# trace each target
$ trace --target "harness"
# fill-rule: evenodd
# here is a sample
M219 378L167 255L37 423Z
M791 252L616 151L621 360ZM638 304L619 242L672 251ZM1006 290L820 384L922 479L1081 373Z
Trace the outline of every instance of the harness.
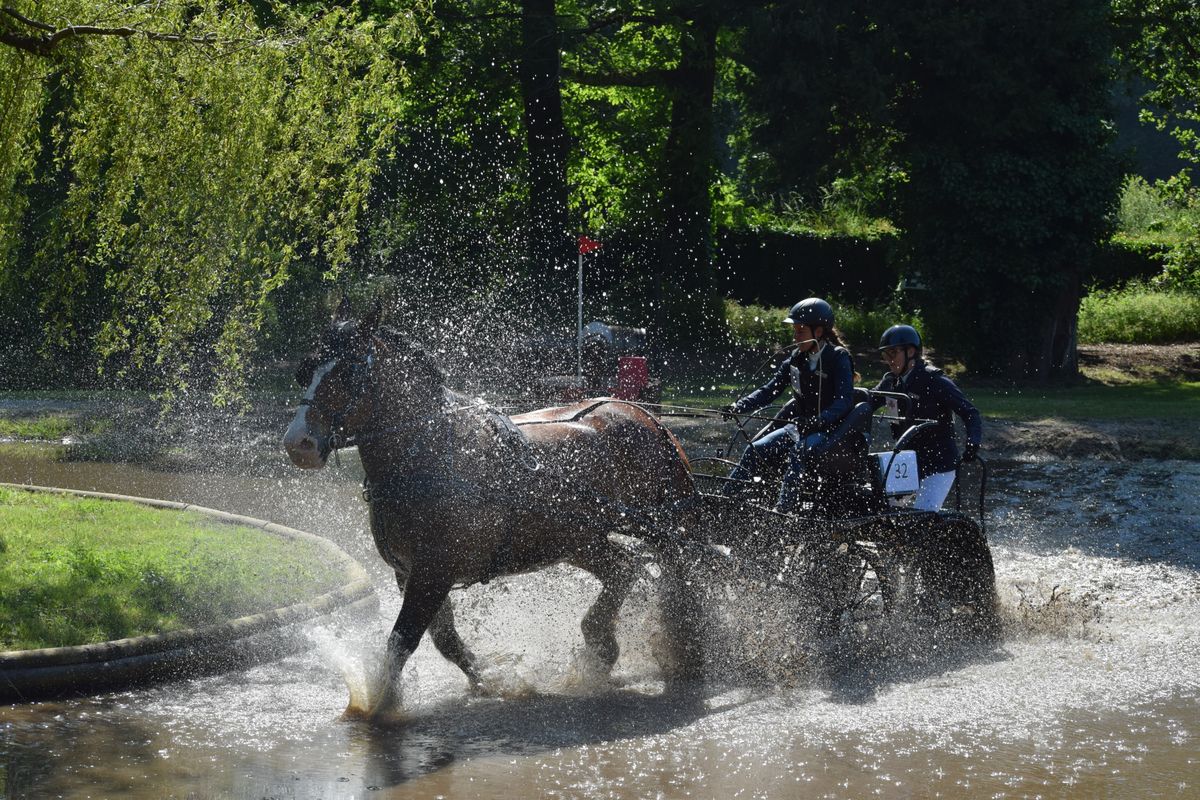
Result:
M362 410L362 404L379 397L368 376L374 364L375 348L373 344L365 357L352 362L351 371L353 402L341 413L325 408L313 398L303 398L298 405L316 409L328 422L331 434L318 444L324 459L332 453L337 464L339 449L375 441L395 433L425 427L438 432L434 439L414 440L408 448L408 457L434 455L439 462L431 469L391 473L373 481L364 477L362 498L373 510L376 503L408 504L416 496L434 493L455 495L513 511L543 509L569 522L576 519L580 525L594 524L597 512L612 520L619 527L636 527L644 538L685 548L691 544L674 533L651 513L579 487L561 470L539 462L534 446L520 429L527 425L577 422L607 403L614 402L644 408L639 404L623 400L600 399L579 409L565 419L532 420L516 423L498 410L478 400L453 406L444 393L442 407L423 415L404 419L402 423L359 431L351 435L344 434L345 420ZM453 418L456 414L478 417L498 444L502 462L498 469L518 470L522 479L502 487L463 478L455 463L459 450ZM503 574L512 561L513 526L506 524L504 537L491 552L488 575ZM669 431L650 413L650 418L667 443L671 443ZM552 500L537 489L548 483L555 486ZM677 513L688 509L686 499L670 511ZM532 478L538 481L537 488L529 482Z

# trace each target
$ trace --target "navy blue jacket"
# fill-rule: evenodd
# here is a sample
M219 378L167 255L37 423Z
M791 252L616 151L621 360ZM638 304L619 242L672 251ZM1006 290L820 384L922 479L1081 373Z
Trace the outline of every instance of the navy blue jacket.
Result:
M905 376L900 378L888 372L874 389L881 391L907 393L912 399L906 417L937 420L938 424L921 432L913 442L917 454L919 478L924 479L927 475L953 470L958 458L952 414L956 414L964 421L967 442L979 445L982 435L982 420L978 411L957 386L938 369L918 358ZM915 423L907 422L893 424L893 434L897 439ZM874 401L877 408L887 401L881 399Z
M828 430L843 418L853 407L853 361L849 352L841 347L829 344L822 348L816 369L811 368L808 354L795 352L782 362L770 380L735 404L737 411L745 413L752 412L768 405L787 389L791 389L794 399L783 409L782 418L792 421L816 420L813 430Z

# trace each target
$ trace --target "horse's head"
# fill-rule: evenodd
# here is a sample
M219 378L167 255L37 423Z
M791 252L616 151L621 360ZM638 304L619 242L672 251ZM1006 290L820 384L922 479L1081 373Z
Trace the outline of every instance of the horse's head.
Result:
M307 390L284 437L284 446L294 464L304 469L323 468L330 453L353 438L366 435L398 422L408 408L426 411L442 391L444 376L424 350L395 332L377 327L373 318L360 320L336 319L322 336L314 353L302 361L295 375L297 382Z

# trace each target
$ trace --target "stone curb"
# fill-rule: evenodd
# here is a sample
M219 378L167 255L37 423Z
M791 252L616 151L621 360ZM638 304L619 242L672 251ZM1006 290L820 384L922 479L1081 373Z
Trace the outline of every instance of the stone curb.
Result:
M342 609L361 611L378 606L371 580L363 567L333 543L323 537L259 519L184 503L106 493L7 483L0 483L3 488L131 502L153 507L198 513L222 522L256 528L283 538L302 540L318 545L342 570L347 580L339 587L307 601L205 627L78 646L17 651L0 651L0 705L50 697L82 694L229 670L279 658L303 648L302 638L285 628Z

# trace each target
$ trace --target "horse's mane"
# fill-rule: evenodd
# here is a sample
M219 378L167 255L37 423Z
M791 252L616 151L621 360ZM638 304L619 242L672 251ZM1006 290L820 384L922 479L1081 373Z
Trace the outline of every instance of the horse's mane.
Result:
M389 326L380 326L373 332L400 361L404 363L406 369L414 376L426 378L434 385L444 387L447 381L447 375L424 344L410 336Z

